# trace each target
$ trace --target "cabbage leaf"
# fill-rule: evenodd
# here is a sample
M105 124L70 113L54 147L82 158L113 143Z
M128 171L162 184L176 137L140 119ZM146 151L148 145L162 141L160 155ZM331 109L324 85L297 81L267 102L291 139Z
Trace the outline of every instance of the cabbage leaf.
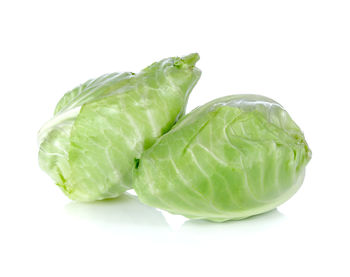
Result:
M180 214L192 219L206 219L219 222L234 219L240 219L265 212L275 208L290 198L300 187L304 178L305 168L311 157L311 152L300 129L280 104L268 98L257 95L233 95L214 100L194 110L182 118L168 133L163 136L150 148L143 153L138 166L134 171L134 188L140 200L149 205L163 209L175 214Z
M191 54L182 58L176 57L170 58L154 63L137 74L129 72L107 74L95 79L90 80L77 87L64 95L57 105L52 119L47 122L39 131L38 138L40 147L39 154L39 163L42 169L47 172L69 198L80 201L91 201L115 197L131 188L132 182L131 173L136 161L140 158L142 152L153 144L159 136L167 132L184 113L189 94L199 79L202 72L194 66L199 58L198 54Z

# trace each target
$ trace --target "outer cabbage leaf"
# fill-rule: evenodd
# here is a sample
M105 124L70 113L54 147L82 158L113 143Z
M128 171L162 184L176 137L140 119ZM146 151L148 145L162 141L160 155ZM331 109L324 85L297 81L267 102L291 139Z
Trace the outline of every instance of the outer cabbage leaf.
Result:
M179 118L183 115L189 94L200 77L200 71L194 66L199 58L198 54L192 54L181 58L176 57L165 59L146 68L138 74L130 73L116 73L104 75L94 80L90 80L64 95L57 105L54 117L41 128L38 137L40 146L39 157L39 164L54 180L71 199L82 201L91 201L115 197L132 187L131 175L135 162L140 156L142 152L153 144L157 138L169 130Z
M153 146L143 153L139 165L134 171L134 188L140 200L147 204L163 209L175 214L180 214L190 218L216 221L237 220L268 211L278 206L290 198L299 188L303 181L305 168L311 157L311 152L301 131L281 105L266 97L255 95L234 95L217 99L194 110L185 116L166 134L159 139Z

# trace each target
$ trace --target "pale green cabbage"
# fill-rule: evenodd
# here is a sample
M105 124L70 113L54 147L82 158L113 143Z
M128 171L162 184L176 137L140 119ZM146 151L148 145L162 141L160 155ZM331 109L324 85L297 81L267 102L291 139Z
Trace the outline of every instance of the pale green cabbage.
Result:
M180 214L189 218L200 219L206 219L219 222L234 219L240 219L265 212L275 208L290 198L299 188L303 181L305 168L311 157L311 152L301 131L281 105L272 100L262 96L252 95L234 95L217 99L196 109L185 116L166 134L159 139L154 145L143 153L138 166L134 171L134 188L140 200L149 205L163 209L175 214Z
M199 58L198 54L192 54L181 58L169 58L153 64L143 70L138 74L128 72L107 74L96 79L90 80L65 94L56 106L54 117L43 126L39 132L38 137L40 146L39 161L41 168L47 172L68 197L75 200L84 201L91 201L115 197L131 188L132 181L131 177L132 169L143 151L151 146L162 134L166 133L183 114L190 93L200 77L200 70L194 66Z

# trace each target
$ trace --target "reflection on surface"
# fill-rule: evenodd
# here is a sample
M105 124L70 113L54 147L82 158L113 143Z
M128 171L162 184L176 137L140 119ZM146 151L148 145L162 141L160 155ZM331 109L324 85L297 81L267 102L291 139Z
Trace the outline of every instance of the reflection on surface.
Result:
M242 220L234 221L234 220L221 223L217 223L203 220L189 220L184 223L181 227L180 231L183 233L190 233L196 231L202 233L202 234L219 233L223 235L225 234L233 234L257 232L265 230L275 226L281 223L286 217L276 209L272 210L272 211L262 214L250 217Z
M140 202L137 197L127 193L126 193L115 199L104 200L88 203L71 202L65 206L65 211L69 214L90 222L95 224L115 226L133 226L137 228L141 226L145 227L149 226L154 228L167 226L166 222L162 214L154 208L145 205Z
M226 225L237 225L237 226L257 224L272 222L282 219L285 216L276 209L274 209L270 211L262 214L249 217L244 219L238 220L232 220L224 222L219 223L203 220L187 220L184 225L191 226L205 226Z
M221 223L217 223L203 220L187 220L183 217L161 212L152 207L142 204L135 195L125 194L115 199L106 200L90 203L85 203L71 202L65 206L65 212L74 217L73 225L77 220L83 221L89 225L103 229L115 233L132 234L134 238L138 236L161 239L161 237L166 238L172 237L174 241L199 241L204 239L223 240L234 237L248 236L253 233L262 233L267 230L274 232L278 230L278 226L286 217L276 209L266 213L237 221L229 221Z

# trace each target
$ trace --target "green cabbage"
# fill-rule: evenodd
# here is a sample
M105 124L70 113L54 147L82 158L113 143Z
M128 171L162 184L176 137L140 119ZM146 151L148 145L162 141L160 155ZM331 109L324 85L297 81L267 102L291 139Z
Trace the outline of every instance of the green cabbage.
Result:
M303 181L305 168L311 157L311 152L301 131L281 105L272 100L262 96L254 95L234 95L217 99L198 108L183 117L168 133L163 136L150 148L144 152L134 173L134 188L140 200L149 205L163 209L175 214L180 214L189 218L200 219L206 219L219 222L234 219L240 219L266 212L278 206L290 198L299 188Z
M43 126L39 132L38 137L40 147L39 154L39 163L42 169L47 172L68 197L75 200L84 201L90 201L115 197L131 188L131 177L132 169L143 151L151 146L162 134L166 133L183 114L190 93L200 77L200 70L193 66L199 58L198 54L192 54L181 58L169 58L153 64L143 70L138 74L128 72L107 74L96 79L90 80L65 94L56 106L54 117Z

